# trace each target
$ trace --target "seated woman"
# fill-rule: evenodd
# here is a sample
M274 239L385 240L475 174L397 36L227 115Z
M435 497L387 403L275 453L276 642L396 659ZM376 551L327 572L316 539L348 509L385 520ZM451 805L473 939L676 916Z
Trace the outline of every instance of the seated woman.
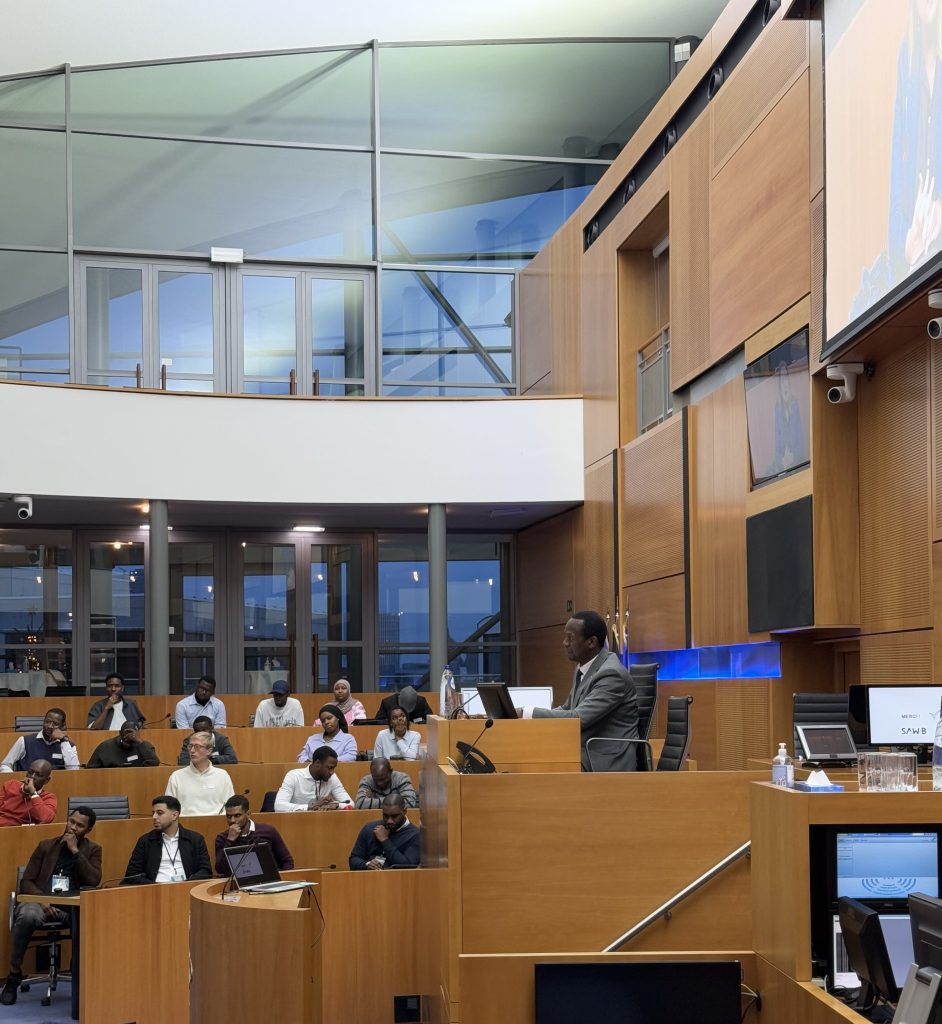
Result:
M333 684L333 691L335 699L332 703L342 712L347 725L352 725L354 720L367 719L368 716L362 703L352 697L350 685L346 678L341 677ZM318 718L313 724L318 728L322 724Z
M310 736L297 758L298 763L310 762L312 753L319 747L328 746L333 748L339 762L351 762L356 760L358 751L355 739L348 732L348 726L343 714L336 704L326 704L320 710L318 718L323 730Z
M396 707L390 713L390 722L389 729L385 732L380 732L377 736L374 748L374 759L382 757L389 759L400 759L417 760L419 756L419 749L421 738L419 732L409 729L409 719L404 709Z

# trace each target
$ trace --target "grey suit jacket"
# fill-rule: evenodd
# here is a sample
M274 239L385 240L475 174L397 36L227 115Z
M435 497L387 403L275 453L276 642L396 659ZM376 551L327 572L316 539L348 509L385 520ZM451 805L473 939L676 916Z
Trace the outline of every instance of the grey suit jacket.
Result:
M636 692L629 673L615 653L602 651L578 686L574 685L567 700L559 707L551 709L534 708L533 718L551 717L580 719L582 747L581 759L583 770L590 770L585 745L588 740L595 737L626 739L638 739L638 718ZM637 746L593 744L593 759L597 770L610 771L634 771L637 765Z

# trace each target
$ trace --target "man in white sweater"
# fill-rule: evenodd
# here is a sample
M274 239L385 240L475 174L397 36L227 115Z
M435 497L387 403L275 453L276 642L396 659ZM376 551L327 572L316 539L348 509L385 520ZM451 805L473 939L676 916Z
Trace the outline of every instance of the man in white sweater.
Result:
M180 801L182 817L223 814L225 801L234 794L231 778L226 771L213 765L210 758L213 748L213 740L210 734L202 732L192 734L187 748L191 764L172 773L167 786L167 794L175 797Z
M253 727L264 728L298 726L304 726L302 705L297 699L289 696L289 684L283 680L278 680L272 684L271 697L260 702L254 716Z

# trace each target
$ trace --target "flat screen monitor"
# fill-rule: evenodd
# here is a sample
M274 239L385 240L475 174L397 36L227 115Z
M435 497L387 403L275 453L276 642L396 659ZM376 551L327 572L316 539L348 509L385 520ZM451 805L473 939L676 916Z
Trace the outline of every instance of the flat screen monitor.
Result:
M858 832L836 833L836 895L871 902L904 901L912 892L917 891L939 895L939 837L937 831L898 831Z
M796 729L804 756L808 760L817 761L856 760L857 750L847 725L811 724L813 725L797 725Z
M527 706L550 708L554 707L554 694L552 686L508 686L507 689L514 707L519 708ZM484 713L484 708L477 687L462 687L461 692L463 710L470 715L479 715Z
M744 379L747 428L753 487L774 479L810 464L810 384L807 330L802 330L745 368Z
M942 699L942 685L891 686L868 686L866 691L867 701L868 743L876 745L907 745L932 743L938 721Z
M838 914L841 931L846 948L849 968L860 978L861 986L857 1004L858 1008L870 1007L877 997L894 1003L899 999L900 989L896 982L881 924L879 912L854 899L844 897L838 900Z
M243 888L261 883L268 883L280 880L280 875L270 845L267 841L224 848L224 853L229 869L239 888Z
M478 684L478 692L484 708L485 714L491 719L517 719L516 709L512 701L506 684L502 682L483 682Z
M894 981L897 987L902 988L905 983L909 967L913 960L913 946L909 914L886 914L880 913L879 918L892 968ZM834 984L847 989L857 989L861 983L859 978L850 965L846 948L841 931L838 915L833 915L833 971L832 976Z
M675 1024L693 1020L700 1024L739 1024L741 1011L740 984L742 973L739 961L673 961L634 963L535 964L535 1024L570 1024L574 1021L596 1022L616 1020L620 1024Z
M914 961L919 967L931 967L942 972L942 900L920 892L912 892L909 897L909 905Z

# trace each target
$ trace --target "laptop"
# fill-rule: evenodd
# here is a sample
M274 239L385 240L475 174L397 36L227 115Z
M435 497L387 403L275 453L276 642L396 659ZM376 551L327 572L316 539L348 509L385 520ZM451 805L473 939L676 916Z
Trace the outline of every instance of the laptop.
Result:
M805 759L809 761L821 763L856 763L858 756L856 746L847 725L831 724L808 724L806 725L797 725L796 729Z
M250 843L242 846L224 847L224 852L232 878L240 891L251 893L272 893L307 888L315 883L304 881L286 881L281 879L270 845L266 840L254 844Z

